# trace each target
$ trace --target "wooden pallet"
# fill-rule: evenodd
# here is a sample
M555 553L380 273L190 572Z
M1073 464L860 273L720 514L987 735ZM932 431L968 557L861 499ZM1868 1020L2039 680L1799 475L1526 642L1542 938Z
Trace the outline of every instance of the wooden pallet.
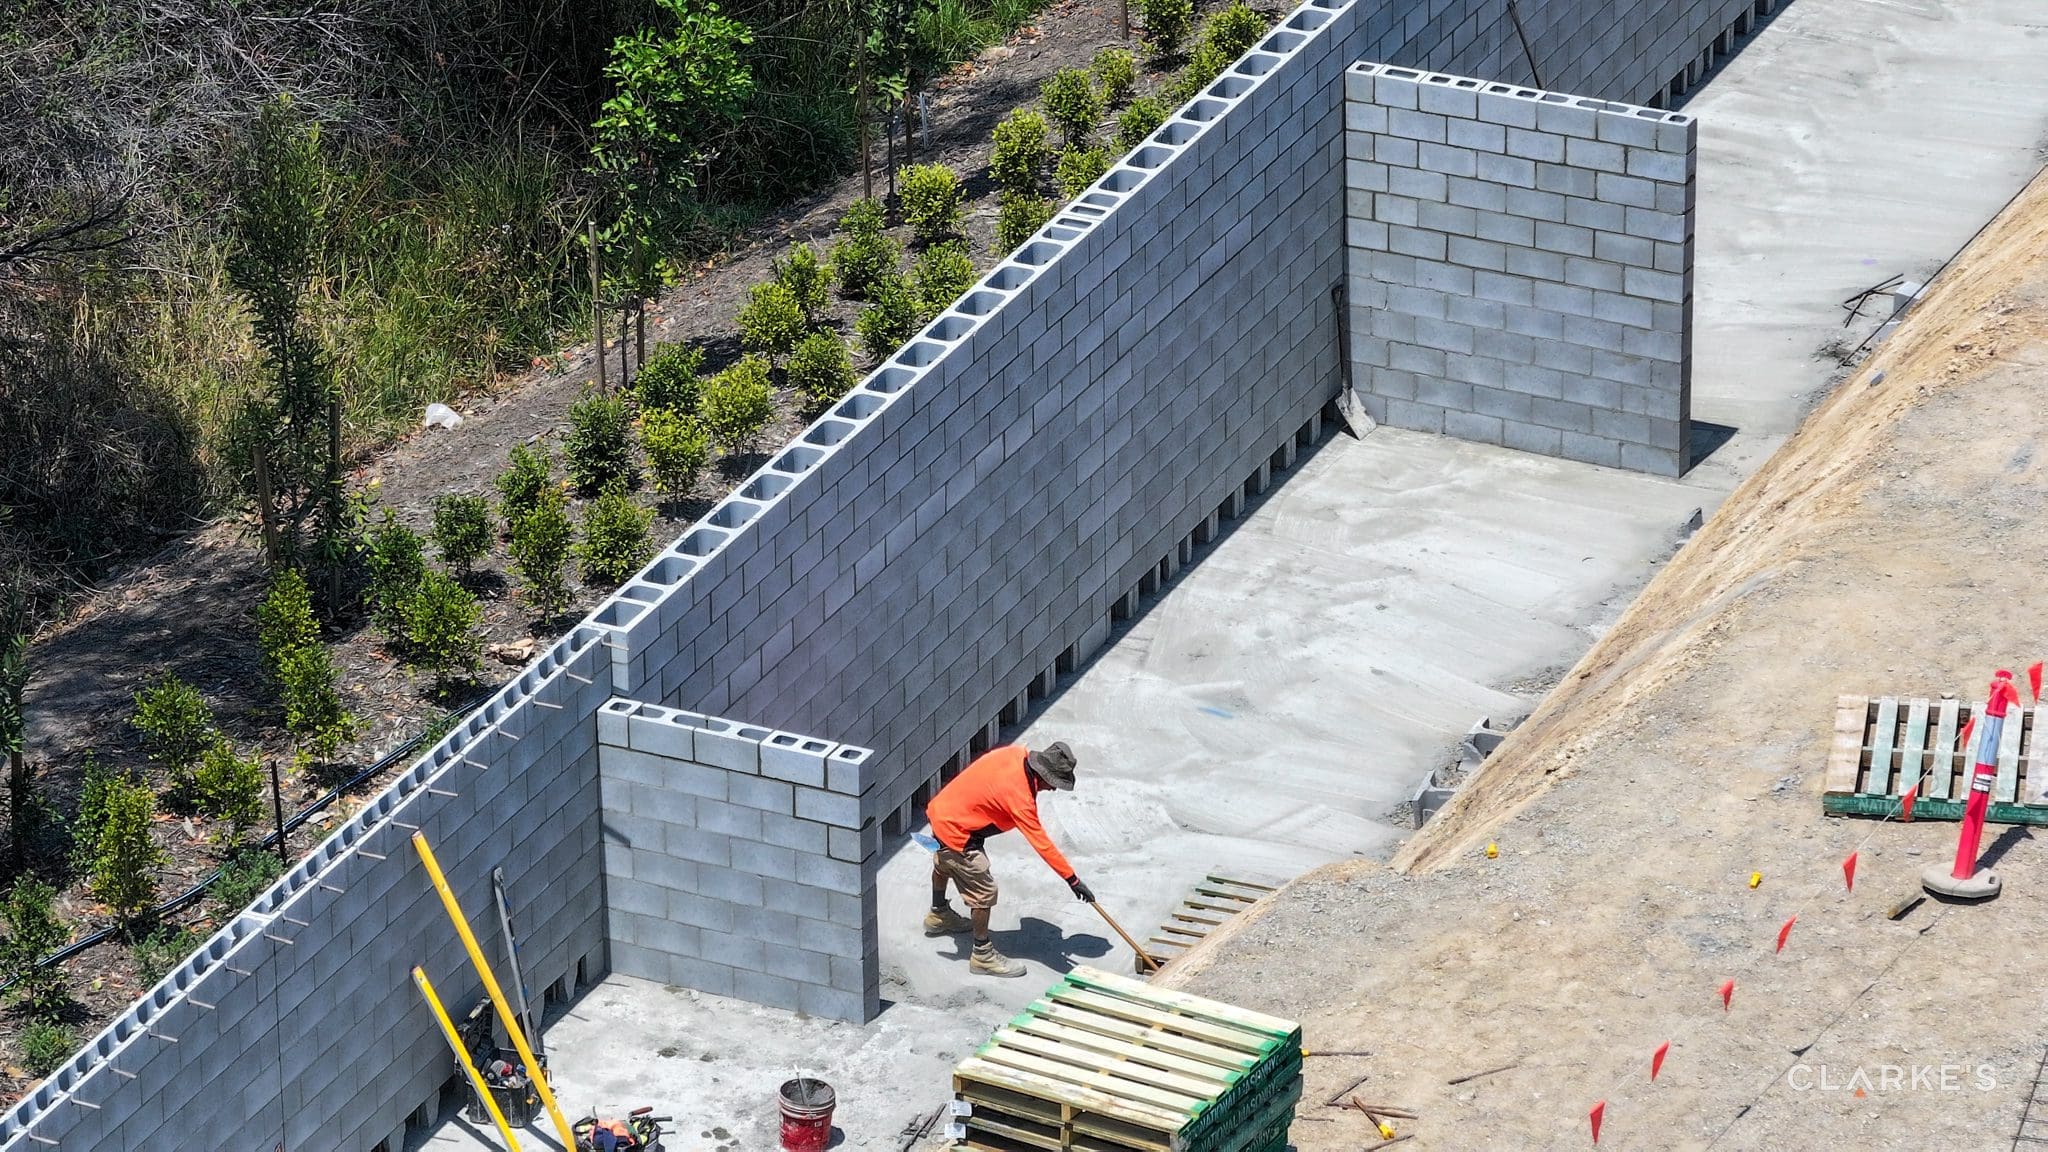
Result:
M954 1072L956 1148L997 1152L1261 1152L1282 1147L1300 1092L1300 1028L1294 1023L1187 994L1153 988L1140 981L1084 967L1076 969L1005 1026Z
M1172 912L1157 934L1147 939L1146 950L1163 963L1179 957L1224 923L1276 889L1273 885L1209 874L1196 884Z
M1948 699L1842 696L1840 700L1824 786L1823 810L1830 815L1898 816L1903 792L1918 785L1914 815L1916 819L1959 820L1966 806L1976 734L1972 734L1972 747L1958 746L1962 730L1983 705ZM2048 750L2037 747L2041 734L2048 734L2048 705L2013 708L2006 718L1998 750L1998 769L1987 819L1998 823L2048 825Z

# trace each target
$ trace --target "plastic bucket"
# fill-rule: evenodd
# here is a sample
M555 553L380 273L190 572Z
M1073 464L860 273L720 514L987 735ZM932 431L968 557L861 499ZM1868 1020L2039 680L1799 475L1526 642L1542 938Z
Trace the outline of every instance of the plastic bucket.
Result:
M812 1078L799 1078L782 1083L779 1093L781 1116L781 1146L784 1152L824 1152L829 1142L836 1099L833 1089L824 1081Z

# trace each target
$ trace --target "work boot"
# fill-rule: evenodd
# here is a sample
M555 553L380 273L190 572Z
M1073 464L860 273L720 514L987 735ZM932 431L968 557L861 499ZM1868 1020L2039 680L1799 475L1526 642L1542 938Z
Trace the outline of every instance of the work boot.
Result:
M970 959L970 970L976 974L1008 978L1021 977L1027 972L1023 965L1007 958L995 950L991 943L981 943L974 946Z
M935 937L959 934L971 931L973 926L971 919L956 912L949 906L931 910L924 919L924 929L927 937Z

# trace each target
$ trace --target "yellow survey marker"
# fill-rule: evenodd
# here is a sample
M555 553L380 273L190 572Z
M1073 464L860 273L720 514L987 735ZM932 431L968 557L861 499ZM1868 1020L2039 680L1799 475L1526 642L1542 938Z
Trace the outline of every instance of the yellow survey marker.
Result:
M577 1147L573 1131L560 1110L548 1082L479 946L459 905L423 834L415 831L411 839L450 918L506 1030L566 1149Z
M487 1085L462 1044L460 1037L423 969L416 966L411 969L414 981L430 1007L459 1065L463 1067L477 1095L483 1102L506 1143L508 1152L521 1152L521 1147Z

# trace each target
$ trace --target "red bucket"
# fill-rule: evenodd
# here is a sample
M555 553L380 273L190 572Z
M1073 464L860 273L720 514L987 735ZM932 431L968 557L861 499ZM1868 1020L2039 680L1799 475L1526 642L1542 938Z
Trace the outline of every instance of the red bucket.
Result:
M784 1152L824 1152L829 1143L836 1097L832 1088L820 1079L800 1078L785 1082L780 1088L779 1099L781 1114L781 1146Z

